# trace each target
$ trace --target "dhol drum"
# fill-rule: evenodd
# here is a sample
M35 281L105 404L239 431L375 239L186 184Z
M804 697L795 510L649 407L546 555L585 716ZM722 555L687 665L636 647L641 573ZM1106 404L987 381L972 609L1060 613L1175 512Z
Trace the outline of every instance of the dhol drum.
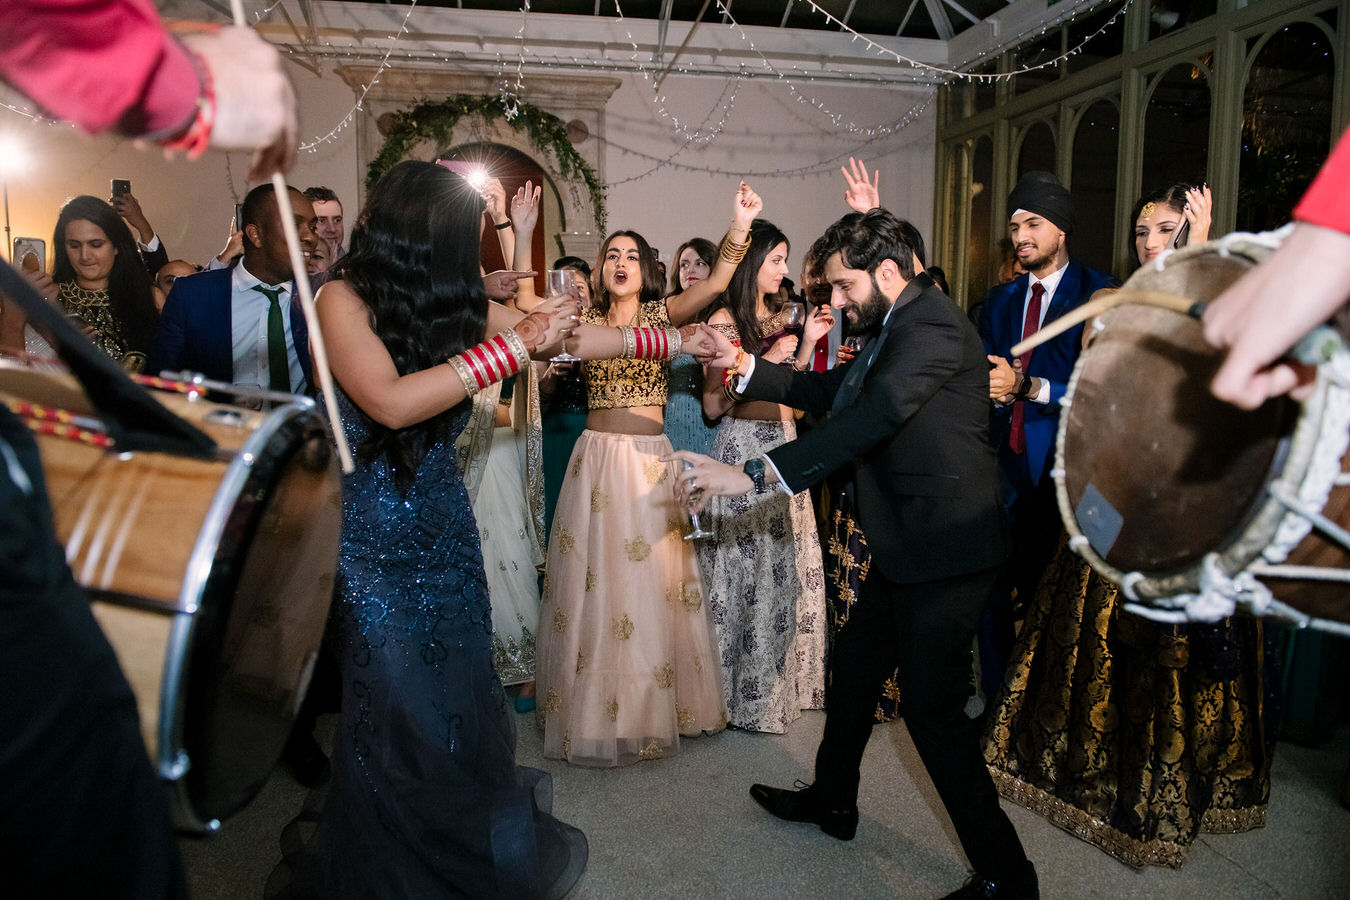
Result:
M1105 576L1121 585L1131 610L1159 620L1215 619L1242 609L1350 634L1350 536L1342 527L1350 521L1350 366L1342 346L1320 367L1314 396L1302 405L1287 398L1273 399L1254 411L1243 411L1213 397L1208 388L1223 355L1205 342L1199 320L1166 309L1128 304L1109 309L1098 321L1094 339L1079 359L1063 401L1054 478L1071 545ZM1205 303L1213 299L1278 246L1279 235L1238 235L1171 253L1137 270L1121 290L1156 292Z
M267 412L205 399L204 391L179 384L153 394L164 406L214 438L219 448L215 459L200 459L153 452L121 452L109 442L80 385L68 373L0 359L0 399L29 421L36 434L58 534L75 577L84 587L137 698L143 733L153 762L171 789L176 824L183 829L209 832L256 795L278 759L313 670L332 595L340 522L340 484L324 421L308 398L289 396Z

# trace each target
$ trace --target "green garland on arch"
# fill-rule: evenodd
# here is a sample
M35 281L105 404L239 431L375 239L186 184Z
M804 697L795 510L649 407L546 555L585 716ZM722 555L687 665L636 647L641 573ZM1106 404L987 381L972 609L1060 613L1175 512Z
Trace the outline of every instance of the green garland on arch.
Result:
M503 118L516 132L527 131L531 143L542 152L552 152L561 174L566 178L583 181L589 191L593 206L597 231L604 234L606 221L605 188L593 167L580 155L567 137L565 124L556 116L525 102L517 102L515 116L508 116L501 98L481 95L456 94L438 102L423 101L410 109L393 113L393 122L381 149L369 165L366 184L368 190L422 139L431 139L442 145L449 144L456 124L466 115L478 114L486 122Z

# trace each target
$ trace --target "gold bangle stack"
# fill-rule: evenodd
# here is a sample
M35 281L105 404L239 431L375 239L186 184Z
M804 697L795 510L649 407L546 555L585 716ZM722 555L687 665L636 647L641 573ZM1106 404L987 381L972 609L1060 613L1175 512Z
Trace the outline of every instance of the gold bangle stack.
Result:
M632 359L636 357L636 345L634 327L625 325L617 327L623 339L623 350L621 358L626 359Z
M471 398L479 392L480 388L477 380L465 361L460 355L448 357L447 362L455 372L463 384L467 396Z
M744 241L737 241L731 237L730 231L724 236L719 253L720 258L735 266L743 260L751 244L751 240L748 231Z
M667 329L669 352L668 359L673 359L682 353L682 338L679 328L669 327Z
M506 329L499 333L506 341L508 347L518 366L518 370L522 370L531 364L530 353L523 340L514 329Z

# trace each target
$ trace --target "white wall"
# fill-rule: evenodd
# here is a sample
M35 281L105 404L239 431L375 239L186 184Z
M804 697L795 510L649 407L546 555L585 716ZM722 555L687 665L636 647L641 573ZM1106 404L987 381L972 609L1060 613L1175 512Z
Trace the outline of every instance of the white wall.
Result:
M913 221L927 236L931 226L936 105L900 134L871 141L836 127L824 115L792 98L785 84L768 79L742 79L724 134L706 145L691 144L673 160L694 170L667 165L645 175L685 142L658 112L641 75L627 75L607 107L601 173L609 183L635 179L611 188L608 200L610 228L635 228L667 254L693 234L719 239L730 218L731 198L740 174L766 199L765 217L782 227L793 241L793 270L803 251L845 209L838 166L853 152L881 169L883 203ZM88 138L65 126L39 125L0 108L0 129L19 134L29 149L29 170L9 179L12 234L50 239L57 212L64 199L83 192L106 198L110 178L126 178L173 256L203 263L222 247L233 205L248 190L246 155L210 153L194 163L181 157L167 162L160 151L117 138ZM929 88L908 89L804 83L802 90L854 123L869 127L890 123L930 95ZM301 137L306 141L327 133L352 109L355 94L328 68L322 78L293 65L290 70L300 99ZM288 181L299 188L324 183L345 199L355 198L359 179L354 128L350 127L312 153L302 152ZM663 86L666 109L692 129L711 129L723 116L716 104L727 82L715 78L672 75ZM805 174L776 174L805 167ZM348 199L348 220L357 213Z
M641 76L627 76L607 107L603 173L610 184L636 178L609 188L609 228L632 227L667 254L692 235L718 240L730 221L733 194L741 175L765 199L764 217L779 226L791 239L793 278L802 252L835 219L849 211L843 202L844 182L838 168L852 154L881 171L882 204L912 221L927 236L932 220L936 103L899 134L870 141L835 125L819 111L794 99L787 86L772 79L742 79L725 130L716 140L679 149L686 141L658 111L650 88ZM932 94L928 88L854 87L805 83L800 89L855 126L871 128L893 122ZM711 78L670 76L661 87L666 112L678 118L688 131L712 131L723 117L717 102L726 83Z

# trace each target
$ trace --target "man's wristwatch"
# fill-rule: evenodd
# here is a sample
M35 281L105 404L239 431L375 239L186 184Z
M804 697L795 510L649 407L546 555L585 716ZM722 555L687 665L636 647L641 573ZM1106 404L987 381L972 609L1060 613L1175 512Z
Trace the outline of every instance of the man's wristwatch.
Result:
M1019 400L1024 400L1031 394L1032 381L1032 377L1028 375L1023 377L1014 394L1014 399Z
M751 479L754 485L755 494L763 494L769 490L765 480L766 465L763 459L758 457L747 460L743 466L743 470Z

